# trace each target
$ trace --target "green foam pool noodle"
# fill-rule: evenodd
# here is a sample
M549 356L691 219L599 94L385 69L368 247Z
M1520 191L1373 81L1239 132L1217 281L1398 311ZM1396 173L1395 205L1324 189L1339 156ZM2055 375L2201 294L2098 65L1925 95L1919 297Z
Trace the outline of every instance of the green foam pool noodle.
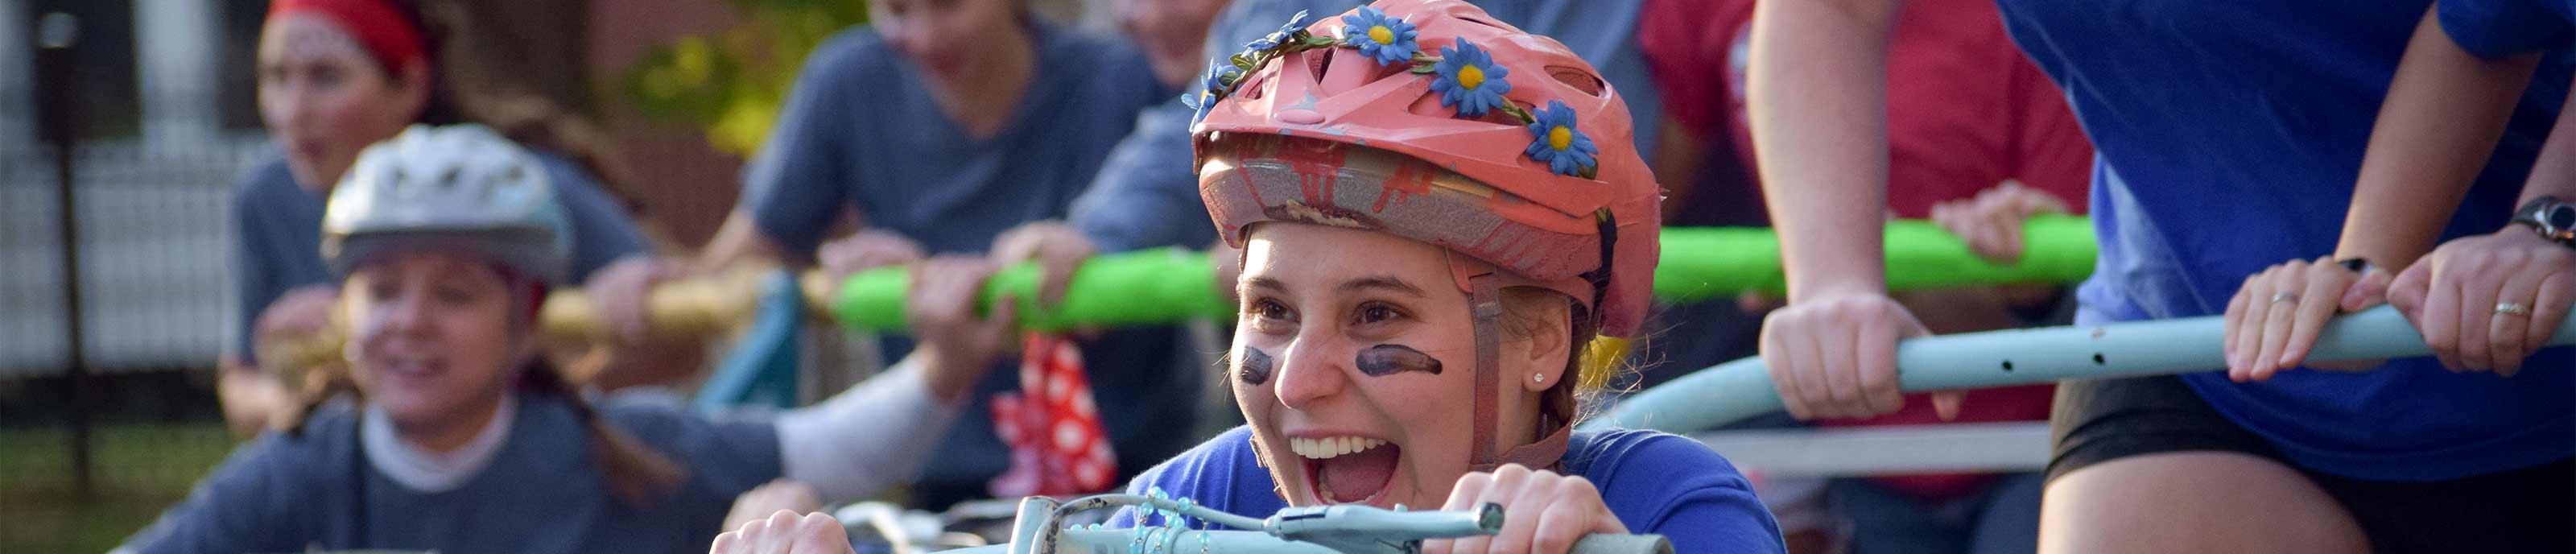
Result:
M1170 248L1098 256L1086 262L1071 278L1062 305L1042 309L1036 297L1039 269L1033 264L1016 265L995 275L984 299L988 303L1006 295L1017 303L1023 327L1042 330L1165 324L1201 317L1229 317L1235 309L1219 295L1206 253ZM2024 251L2017 263L1997 265L1974 255L1962 241L1928 221L1893 221L1886 226L1887 282L1892 291L2010 283L2073 283L2089 276L2094 266L2095 240L2089 221L2081 217L2052 215L2032 218L2025 224ZM1655 297L1661 303L1684 303L1728 298L1750 289L1779 294L1785 290L1778 242L1771 228L1669 228L1662 233L1662 256L1656 270ZM910 278L903 268L886 268L854 275L845 282L829 309L843 325L874 329L903 329L903 300Z

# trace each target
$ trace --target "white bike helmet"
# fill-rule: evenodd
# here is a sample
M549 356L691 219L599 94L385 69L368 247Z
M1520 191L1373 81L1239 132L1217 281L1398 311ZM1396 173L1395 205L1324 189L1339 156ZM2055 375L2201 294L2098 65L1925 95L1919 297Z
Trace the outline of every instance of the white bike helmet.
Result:
M322 256L335 276L344 278L370 258L388 253L424 250L458 250L476 253L553 286L568 278L570 232L563 210L557 203L546 170L533 154L481 125L413 126L396 137L365 148L329 198L323 225Z

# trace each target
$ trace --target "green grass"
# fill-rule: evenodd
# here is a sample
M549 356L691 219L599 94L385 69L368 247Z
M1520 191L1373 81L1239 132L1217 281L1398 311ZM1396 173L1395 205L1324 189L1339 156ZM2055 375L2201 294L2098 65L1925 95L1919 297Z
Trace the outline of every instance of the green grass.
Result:
M94 430L92 467L95 489L87 497L75 491L66 429L0 429L0 552L104 552L152 521L164 509L184 498L191 485L227 455L236 443L220 423L127 425L101 427Z

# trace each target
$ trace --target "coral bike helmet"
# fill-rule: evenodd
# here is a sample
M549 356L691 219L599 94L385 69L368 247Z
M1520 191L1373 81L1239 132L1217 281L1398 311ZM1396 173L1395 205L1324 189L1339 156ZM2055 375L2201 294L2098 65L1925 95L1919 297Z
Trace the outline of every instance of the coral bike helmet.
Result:
M331 194L324 219L322 257L335 276L345 278L362 263L382 254L427 249L447 249L473 252L549 285L561 283L569 274L570 235L564 210L558 205L546 171L533 154L480 125L431 126L415 125L393 138L366 148Z
M1293 221L1381 231L1443 247L1476 323L1476 425L1471 463L1480 470L1509 462L1545 468L1562 456L1571 421L1556 421L1541 442L1498 453L1493 444L1501 288L1533 285L1556 291L1588 308L1578 326L1598 331L1600 339L1580 351L1578 387L1600 387L1643 324L1658 252L1660 190L1634 147L1628 108L1599 72L1560 43L1495 20L1479 8L1458 0L1382 0L1309 26L1303 14L1210 70L1190 98L1198 113L1193 132L1201 193L1224 241L1240 248L1251 225L1269 221Z

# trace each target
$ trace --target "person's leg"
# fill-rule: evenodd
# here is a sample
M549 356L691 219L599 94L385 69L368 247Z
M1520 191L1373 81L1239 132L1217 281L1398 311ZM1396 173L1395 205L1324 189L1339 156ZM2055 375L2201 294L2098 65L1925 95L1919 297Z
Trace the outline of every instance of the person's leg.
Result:
M2270 459L2234 452L2168 452L2119 458L2067 472L2047 485L2041 510L2039 551L2044 553L2197 552L2342 553L2371 551L2360 527L2332 497L2299 472Z
M1963 528L1944 515L1938 506L1928 506L1869 480L1848 478L1831 480L1827 487L1832 512L1847 523L1848 552L1852 554L1957 554L1966 548L1966 536Z
M2004 476L1989 486L1968 527L1969 554L2030 554L2036 551L2039 525L2039 510L2045 481L2043 474L2034 472Z
M2278 459L2269 444L2214 411L2182 382L2170 376L2069 382L2060 384L2051 419L2055 447L2040 512L2038 551L2043 553L2202 552L2366 552L2370 549L2356 520L2316 483Z

